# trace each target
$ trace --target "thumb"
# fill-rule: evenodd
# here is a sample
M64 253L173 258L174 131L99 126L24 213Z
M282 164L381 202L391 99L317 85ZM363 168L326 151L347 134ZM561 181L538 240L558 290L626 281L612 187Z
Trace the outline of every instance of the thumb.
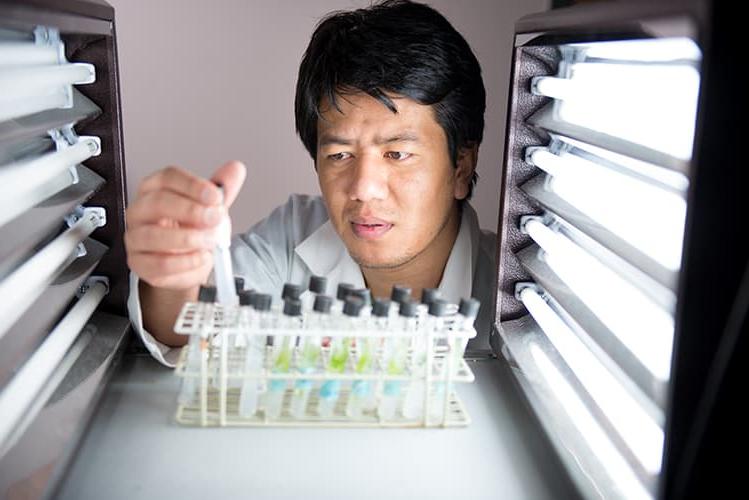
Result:
M224 204L227 208L232 205L236 198L246 177L246 167L242 162L234 160L227 163L217 169L211 179L215 184L223 186L224 194Z

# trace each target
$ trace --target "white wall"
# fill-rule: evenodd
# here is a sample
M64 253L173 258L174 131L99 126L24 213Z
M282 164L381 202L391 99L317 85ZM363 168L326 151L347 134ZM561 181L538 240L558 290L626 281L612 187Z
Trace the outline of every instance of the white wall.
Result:
M228 159L240 159L249 166L248 179L232 212L235 231L244 230L285 200L290 192L319 193L312 162L295 133L293 110L294 91L299 62L316 23L330 10L357 8L370 3L362 0L109 0L115 8L122 97L125 158L130 199L141 179L164 165L178 165L205 176ZM486 129L478 169L480 180L473 198L483 228L497 229L499 174L502 158L513 27L515 20L523 15L548 9L549 0L434 0L429 3L442 12L468 40L482 65L487 95Z

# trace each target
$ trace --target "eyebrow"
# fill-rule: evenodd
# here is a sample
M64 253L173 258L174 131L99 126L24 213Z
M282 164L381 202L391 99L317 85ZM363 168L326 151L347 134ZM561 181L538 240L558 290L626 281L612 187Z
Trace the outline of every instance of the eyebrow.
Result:
M399 142L408 142L419 143L421 142L416 134L409 132L403 132L392 136L386 137L377 136L374 140L374 144L381 145ZM321 147L333 144L338 145L351 145L355 142L350 139L332 134L324 133L319 140L319 147Z

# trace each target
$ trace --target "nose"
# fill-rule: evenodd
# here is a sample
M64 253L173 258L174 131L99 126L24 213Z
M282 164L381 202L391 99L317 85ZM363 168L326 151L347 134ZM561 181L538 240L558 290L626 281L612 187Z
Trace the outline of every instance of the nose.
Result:
M349 196L350 200L355 201L368 202L374 200L383 200L387 197L388 191L388 169L386 163L373 155L363 155L358 158L352 167L351 172L351 177L349 185Z

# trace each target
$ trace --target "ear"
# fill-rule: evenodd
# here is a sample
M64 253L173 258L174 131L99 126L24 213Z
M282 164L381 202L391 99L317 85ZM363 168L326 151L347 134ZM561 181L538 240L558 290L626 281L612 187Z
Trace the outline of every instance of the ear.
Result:
M463 147L458 150L458 155L456 161L456 168L454 174L454 198L461 201L467 197L471 186L471 180L477 164L478 156L478 144Z

